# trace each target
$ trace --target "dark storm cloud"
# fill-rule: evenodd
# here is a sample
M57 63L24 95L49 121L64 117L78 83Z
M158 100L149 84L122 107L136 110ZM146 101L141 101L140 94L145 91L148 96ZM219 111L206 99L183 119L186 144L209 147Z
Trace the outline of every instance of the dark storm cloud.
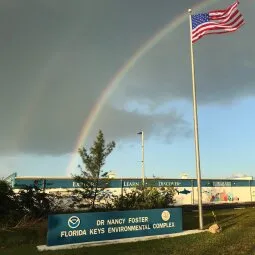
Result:
M254 6L249 2L242 1L240 9L244 16L247 24L235 33L219 36L209 36L204 38L194 45L195 65L198 100L201 104L231 102L247 96L253 96L255 92L255 78L254 74L255 68L255 53L253 43L254 39L254 33L251 33L255 21L254 16ZM188 20L176 30L168 35L156 46L142 58L136 68L129 73L123 82L125 89L125 97L130 98L144 98L152 100L159 103L163 101L169 101L181 99L186 99L191 100L192 93L191 88L191 75L189 35Z
M101 93L115 74L141 45L166 24L177 16L187 8L186 0L173 5L171 1L137 0L122 1L82 0L71 1L67 0L31 0L21 1L9 0L0 2L0 47L1 51L0 66L0 119L0 154L24 153L51 154L67 153L72 150L83 124ZM140 60L121 82L118 90L110 99L109 103L118 102L117 106L121 108L121 104L131 99L140 102L148 100L154 104L159 105L170 100L190 99L190 73L187 23L165 38L156 47ZM229 100L253 93L254 52L252 46L252 37L249 28L245 28L242 32L221 40L231 46L227 52L215 38L205 41L199 45L200 54L196 59L199 76L198 81L200 102L209 102ZM168 113L168 118L161 114L142 115L136 112L121 111L106 105L93 129L102 128L113 139L130 139L137 129L142 128L151 136L161 135L164 139L171 140L173 136L189 134L189 125L175 111ZM243 8L252 24L252 13L245 4ZM192 6L197 1L189 1Z
M190 136L191 132L189 125L182 117L179 113L174 110L169 110L163 113L146 114L136 111L126 111L114 109L108 106L104 111L102 115L95 124L93 129L91 133L92 137L95 137L97 131L101 128L103 129L107 137L114 139L121 137L125 134L125 139L130 140L137 139L135 134L139 131L143 130L147 137L156 137L157 139L169 142L176 136Z

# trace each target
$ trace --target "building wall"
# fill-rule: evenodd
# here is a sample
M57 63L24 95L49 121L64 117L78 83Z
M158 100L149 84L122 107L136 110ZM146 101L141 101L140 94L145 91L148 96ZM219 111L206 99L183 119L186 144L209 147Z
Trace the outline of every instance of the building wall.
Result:
M253 180L253 185L250 187L251 191L250 190L251 195L251 199L254 203L255 199L255 180Z
M201 181L202 191L202 199L203 203L221 203L246 202L255 201L255 180L219 179L204 179ZM197 181L194 179L145 179L145 185L148 186L160 188L165 187L174 187L176 191L175 199L177 205L192 204L198 204L197 191ZM77 188L80 186L70 178L52 178L42 177L38 178L34 177L16 177L13 185L15 189L21 189L27 186L36 186L42 189L44 188L47 192L54 192L58 191L63 192ZM109 188L105 190L112 191L116 196L129 191L134 187L142 185L142 179L126 178L124 179L111 179L109 183Z

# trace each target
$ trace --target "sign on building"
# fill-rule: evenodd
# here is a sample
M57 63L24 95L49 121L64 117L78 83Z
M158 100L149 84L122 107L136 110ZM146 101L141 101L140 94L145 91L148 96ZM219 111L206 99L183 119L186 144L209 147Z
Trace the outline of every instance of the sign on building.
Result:
M90 213L58 214L48 216L48 225L47 244L48 246L69 244L109 240L128 238L168 234L180 232L182 231L182 208L169 208L167 209L163 209L141 210L108 212Z

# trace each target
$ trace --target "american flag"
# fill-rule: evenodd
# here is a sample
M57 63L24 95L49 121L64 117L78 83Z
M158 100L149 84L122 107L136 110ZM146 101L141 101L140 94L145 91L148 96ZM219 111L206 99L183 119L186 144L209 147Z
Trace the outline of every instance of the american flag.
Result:
M240 28L245 22L242 15L237 8L239 3L238 1L229 6L227 9L210 11L211 12L191 15L192 25L192 43L194 43L201 38L206 35L213 34L220 34L224 33L233 32Z

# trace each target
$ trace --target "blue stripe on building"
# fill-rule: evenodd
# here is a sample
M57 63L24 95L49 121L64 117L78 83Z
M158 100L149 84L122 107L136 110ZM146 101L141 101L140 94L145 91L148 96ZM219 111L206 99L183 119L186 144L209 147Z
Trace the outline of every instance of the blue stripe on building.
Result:
M65 189L70 188L79 188L78 184L72 179L65 179L41 178L37 179L17 177L13 183L13 187L19 189L24 188L28 186L34 187L35 186L42 189L44 188L49 189L53 188L56 189L61 188ZM179 187L197 187L197 179L146 179L145 182L146 186L153 187L172 187L170 186ZM202 187L246 187L255 186L255 180L241 180L219 179L203 179L201 182ZM129 188L143 185L142 184L142 180L137 178L137 179L131 178L123 179L119 179L110 179L108 187L111 188Z

